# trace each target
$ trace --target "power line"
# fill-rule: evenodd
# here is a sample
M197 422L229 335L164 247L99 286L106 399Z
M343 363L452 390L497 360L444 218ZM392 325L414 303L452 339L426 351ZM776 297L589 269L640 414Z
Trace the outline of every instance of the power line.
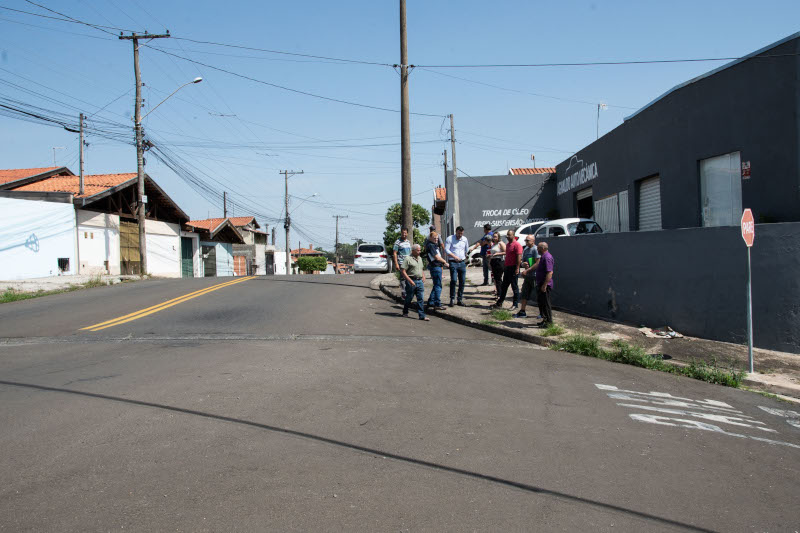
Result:
M150 48L159 52L196 64L231 75L257 83L302 95L352 106L370 109L395 113L399 113L400 110L365 104L325 96L280 85L255 78L229 70L198 61L172 53L161 48L150 46ZM410 113L417 116L440 117L443 116L439 114L417 113Z
M538 68L561 67L602 66L632 65L655 64L687 63L700 62L710 62L729 61L741 59L740 57L718 57L714 58L689 58L657 60L638 60L583 62L561 63L506 64L475 64L471 65L467 64L453 65L416 65L416 68L432 69L433 68ZM799 55L798 54L779 54L755 56L752 58L770 58Z

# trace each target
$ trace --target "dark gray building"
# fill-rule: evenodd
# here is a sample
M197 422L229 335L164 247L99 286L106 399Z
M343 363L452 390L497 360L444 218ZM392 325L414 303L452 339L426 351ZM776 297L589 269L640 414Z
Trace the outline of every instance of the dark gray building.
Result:
M800 217L800 96L797 83L800 78L800 37L798 33L712 71L677 86L625 119L621 125L558 165L556 193L560 217L582 216L595 218L606 231L637 231L738 225L743 207L751 207L758 223L799 221Z

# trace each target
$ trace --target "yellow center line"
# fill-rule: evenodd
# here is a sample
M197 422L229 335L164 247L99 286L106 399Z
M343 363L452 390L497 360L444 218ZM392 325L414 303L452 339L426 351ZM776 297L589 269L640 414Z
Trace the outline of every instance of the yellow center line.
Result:
M80 330L89 330L95 332L106 328L123 324L149 315L179 304L189 300L223 288L255 278L257 276L249 276L195 291L187 294L138 311L96 324L82 328Z

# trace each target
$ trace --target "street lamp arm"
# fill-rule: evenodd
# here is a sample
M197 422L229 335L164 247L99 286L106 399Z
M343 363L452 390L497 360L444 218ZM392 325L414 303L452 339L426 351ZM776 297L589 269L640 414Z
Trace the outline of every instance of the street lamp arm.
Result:
M166 101L172 96L184 87L191 84L198 83L202 81L202 77L198 77L193 80L182 85L175 90L158 104L149 111L145 115L141 117L140 122L144 120L148 115L154 111L162 104Z

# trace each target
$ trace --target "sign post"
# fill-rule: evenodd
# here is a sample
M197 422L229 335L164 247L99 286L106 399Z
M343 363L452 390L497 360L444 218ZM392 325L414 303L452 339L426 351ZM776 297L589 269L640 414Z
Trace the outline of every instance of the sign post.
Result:
M749 208L744 210L741 221L741 230L742 236L747 248L747 282L746 286L747 298L747 323L748 345L749 369L750 374L754 372L753 355L753 339L752 310L751 255L750 250L753 245L755 232L754 219L752 212Z

